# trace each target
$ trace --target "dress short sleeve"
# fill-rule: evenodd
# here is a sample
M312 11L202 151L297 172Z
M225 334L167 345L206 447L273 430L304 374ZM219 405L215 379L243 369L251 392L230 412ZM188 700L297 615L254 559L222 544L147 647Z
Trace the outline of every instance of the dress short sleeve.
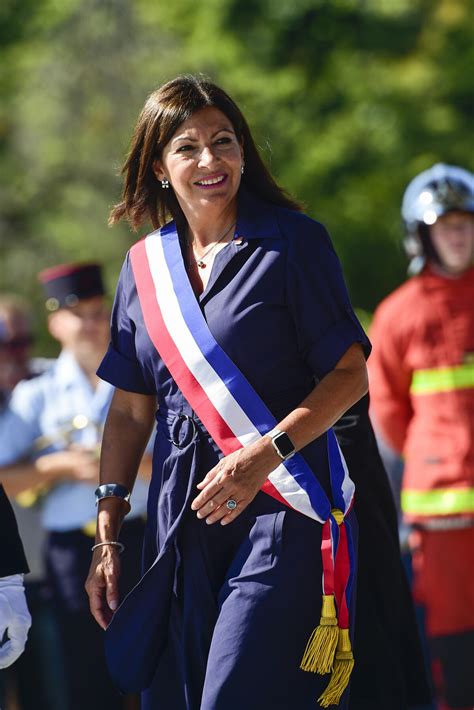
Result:
M153 383L144 371L142 364L137 353L136 342L137 323L136 319L139 314L139 309L135 283L127 254L126 258L121 271L116 289L111 319L111 341L107 351L97 371L98 376L120 389L141 394L154 394L156 391Z
M329 235L323 226L312 220L301 217L302 223L288 237L287 294L296 329L299 347L305 361L310 369L320 379L333 369L340 359L353 343L361 343L367 359L371 349L370 343L353 310L344 280L341 265L332 245Z

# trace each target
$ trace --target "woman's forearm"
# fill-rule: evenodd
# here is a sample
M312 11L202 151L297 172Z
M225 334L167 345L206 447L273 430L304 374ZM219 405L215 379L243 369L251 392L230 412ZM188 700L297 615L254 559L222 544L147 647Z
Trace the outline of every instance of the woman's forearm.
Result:
M355 343L345 354L334 369L323 378L303 401L282 420L278 423L277 428L287 433L296 449L300 450L327 431L349 408L366 394L368 387L368 381L364 355L360 346ZM269 471L273 470L281 461L275 451L269 438L264 436L252 446L260 461Z
M320 381L309 395L286 417L281 421L278 427L287 433L298 451L328 430L348 409L365 395L368 389L367 373L363 356L359 346L353 346L354 350L350 349L343 357L336 368L330 372Z
M132 491L143 454L149 439L153 425L156 402L154 397L129 393L117 390L114 396L105 425L101 451L100 474L100 483L118 483ZM117 540L122 521L129 509L128 504L119 497L104 498L99 502L98 511L97 541Z
M100 471L100 483L120 483L131 491L133 487L143 454L151 433L152 421L138 422L131 419L124 412L111 409L105 425L101 450Z

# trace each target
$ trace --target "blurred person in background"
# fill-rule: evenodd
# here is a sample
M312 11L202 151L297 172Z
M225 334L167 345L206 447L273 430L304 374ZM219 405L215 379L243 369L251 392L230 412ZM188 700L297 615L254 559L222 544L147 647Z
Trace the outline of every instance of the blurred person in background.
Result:
M405 191L402 208L406 231L405 246L414 276L384 300L376 310L371 330L373 352L368 366L374 426L386 445L404 460L401 506L405 522L411 526L408 541L412 556L414 597L423 607L434 681L440 710L468 710L474 706L474 675L471 670L474 652L474 403L474 176L460 167L438 164L414 178Z
M28 610L23 583L23 577L29 570L14 514L2 485L0 483L0 669L6 668L16 661L24 649L31 622L31 617Z
M26 490L10 500L18 526L29 564L29 573L25 580L26 595L32 618L32 623L25 652L13 667L0 674L0 685L6 698L15 698L23 710L61 710L64 699L61 680L61 659L57 654L57 636L49 598L42 548L45 540L45 532L41 524L39 508L36 504L36 496ZM29 380L45 371L54 360L31 355L34 342L33 319L31 310L23 299L12 293L0 293L0 432L2 428L2 415L12 391L21 380Z
M31 358L31 352L34 341L31 312L27 304L16 295L8 293L0 293L0 411L5 405L11 392L17 383L24 379L30 379L44 371L52 361L45 358Z
M62 350L57 360L39 377L19 383L14 389L1 418L0 441L0 475L10 495L29 493L39 498L42 526L47 532L45 559L49 584L61 636L61 650L65 667L67 697L63 710L90 708L115 709L124 704L110 682L104 662L101 633L90 617L84 586L90 559L90 549L95 533L94 491L99 478L98 454L103 424L114 389L97 378L95 372L107 347L109 327L109 309L106 302L101 270L99 264L67 264L48 269L38 275L45 291L49 333L60 343ZM143 534L147 482L140 478L134 497L134 510L121 532L125 543L129 543L132 550L123 564L124 592L132 586L139 574L139 550ZM145 456L141 471L146 475L150 464Z

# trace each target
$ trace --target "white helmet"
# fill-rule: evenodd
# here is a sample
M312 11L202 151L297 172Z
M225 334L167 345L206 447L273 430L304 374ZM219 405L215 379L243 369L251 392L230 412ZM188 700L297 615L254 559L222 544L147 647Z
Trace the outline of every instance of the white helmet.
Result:
M438 163L431 168L421 173L410 182L404 193L401 211L406 230L404 245L407 256L412 260L408 271L415 273L419 271L426 259L426 242L429 238L429 226L435 223L439 217L451 211L474 212L474 175L465 169L455 166Z

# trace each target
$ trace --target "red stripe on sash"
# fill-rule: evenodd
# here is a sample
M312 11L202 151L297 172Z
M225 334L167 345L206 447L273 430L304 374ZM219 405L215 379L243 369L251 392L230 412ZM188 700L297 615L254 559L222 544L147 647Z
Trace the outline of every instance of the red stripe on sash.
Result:
M192 400L190 404L201 420L212 423L214 440L222 451L226 455L242 447L240 443L207 396L200 384L187 367L182 358L165 325L157 298L146 252L145 239L134 245L130 252L133 271L139 278L135 277L135 281L147 332L159 354L163 359L173 378L181 389L181 383L188 393L192 391Z
M293 509L293 508L280 494L276 488L271 482L268 477L263 485L262 484L261 490L272 497L276 499L290 508Z
M333 544L331 532L331 524L329 519L323 524L322 531L321 551L323 571L323 595L330 595L334 593L334 572L333 549Z
M349 628L349 612L347 603L346 590L348 585L350 573L350 561L346 529L346 524L344 521L339 528L340 535L338 548L336 556L335 569L335 593L338 609L338 618L340 628Z

